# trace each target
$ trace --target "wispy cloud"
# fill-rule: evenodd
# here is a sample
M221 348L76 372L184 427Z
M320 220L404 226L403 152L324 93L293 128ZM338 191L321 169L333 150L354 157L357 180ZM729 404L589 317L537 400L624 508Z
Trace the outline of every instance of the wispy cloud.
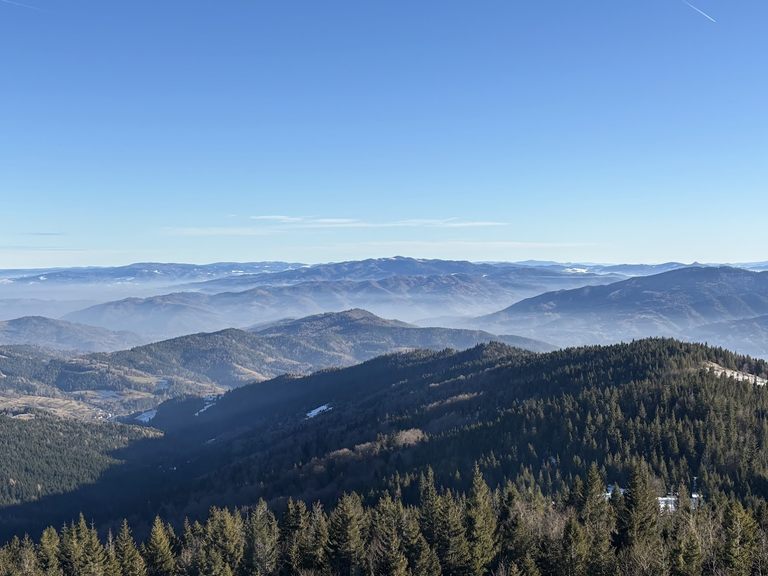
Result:
M25 235L30 236L45 236L43 237L52 236L64 236L64 233L58 232L29 232Z
M508 249L518 248L576 248L600 246L601 244L573 242L545 242L523 241L472 241L450 240L448 241L376 241L353 243L342 243L336 244L329 248L337 248L360 247L390 249L394 250L405 249L446 248L452 249L473 248Z
M507 226L505 222L483 221L468 221L455 218L445 219L417 219L383 222L374 222L355 219L339 218L298 217L274 215L252 216L249 219L266 223L260 226L246 227L193 227L163 228L167 234L181 236L266 236L271 234L288 232L294 230L331 229L369 229L392 228L467 228Z
M255 220L259 220L270 221L284 224L289 223L296 223L305 220L304 218L300 217L293 217L281 215L266 215L262 216L251 216L250 219Z
M684 3L705 17L712 21L716 23L716 20L695 6L685 0L682 0Z
M13 5L30 9L37 11L43 12L47 12L47 10L33 6L17 2L10 0L0 0L0 2L1 2Z
M0 250L5 251L41 252L83 252L88 250L83 249L46 246L37 246L15 245L0 245Z
M426 228L461 228L476 227L507 226L506 222L488 221L468 221L457 218L439 219L412 219L382 222L376 222L357 219L339 218L299 217L294 216L269 215L265 216L251 216L252 220L266 221L286 227L299 228L392 228L403 227Z
M271 233L269 230L260 228L236 227L183 227L181 228L164 228L165 232L171 235L184 236L195 236L199 237L214 236L265 236Z

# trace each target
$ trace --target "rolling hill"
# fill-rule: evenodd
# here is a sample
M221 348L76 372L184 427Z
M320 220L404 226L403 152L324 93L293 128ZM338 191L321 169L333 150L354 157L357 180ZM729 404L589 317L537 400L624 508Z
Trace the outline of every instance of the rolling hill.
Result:
M543 342L514 336L499 336L480 331L439 328L422 328L399 321L380 318L364 310L355 309L338 313L326 313L297 320L278 323L266 329L255 332L230 329L212 333L193 334L110 354L91 357L113 366L138 371L167 379L179 378L200 383L214 383L228 387L237 387L249 382L265 380L287 373L305 374L325 368L353 365L383 354L410 349L466 349L481 343L496 341L538 352L554 350L552 346Z
M435 349L472 347L479 343L497 341L536 351L548 351L554 348L546 343L514 336L498 336L479 331L437 328L421 328L401 322L379 318L363 310L350 310L280 323L258 333L232 329L209 333L198 333L111 353L99 353L75 357L52 357L27 348L12 347L0 348L0 396L0 406L28 406L51 409L60 414L88 418L103 417L149 411L166 399L189 394L200 396L215 394L250 382L267 380L286 373L303 374L326 368L352 365L386 353L417 348Z
M210 506L241 506L263 498L281 510L287 497L330 503L343 493L355 490L374 503L386 489L401 495L406 505L419 501L419 474L432 467L438 485L457 491L468 490L475 462L493 489L512 480L520 491L540 492L550 503L561 495L565 501L577 474L584 479L593 461L608 481L627 485L630 471L644 458L661 492L692 483L694 475L708 501L733 492L744 498L762 498L767 471L763 452L767 434L762 423L768 410L768 392L764 386L768 365L723 350L665 339L653 339L606 347L594 346L537 354L491 342L465 351L420 351L382 356L349 368L326 370L304 377L287 376L238 388L216 399L174 399L160 406L152 423L165 434L124 453L125 465L108 467L95 483L80 486L75 492L51 496L2 509L1 533L38 530L41 523L58 525L81 511L106 527L127 515L133 524L146 527L159 509L170 522L204 517ZM36 447L19 436L26 457L36 458Z
M29 316L6 321L0 321L0 346L13 345L29 345L62 350L99 351L116 351L146 343L146 339L142 338L136 334L128 332L115 332L102 328L37 316Z
M593 286L545 294L519 302L499 312L476 319L471 325L489 330L512 331L517 334L547 339L559 345L576 345L588 343L606 343L658 335L686 338L695 337L700 326L756 317L768 313L768 273L725 267L694 267L675 270L655 275L635 278L602 286ZM709 343L718 343L720 338L730 336L725 328ZM732 339L730 344L740 349Z

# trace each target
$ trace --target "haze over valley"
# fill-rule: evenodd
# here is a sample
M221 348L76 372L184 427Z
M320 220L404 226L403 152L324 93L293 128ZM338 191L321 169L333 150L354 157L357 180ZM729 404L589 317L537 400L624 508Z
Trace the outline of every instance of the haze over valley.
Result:
M0 0L2 103L0 142L0 576L760 576L768 573L768 244L761 226L768 209L767 2L476 2L451 0L211 1Z

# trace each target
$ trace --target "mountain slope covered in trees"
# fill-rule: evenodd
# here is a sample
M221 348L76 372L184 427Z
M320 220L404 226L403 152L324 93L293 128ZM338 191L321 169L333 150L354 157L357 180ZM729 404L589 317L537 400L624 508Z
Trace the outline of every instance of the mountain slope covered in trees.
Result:
M306 374L319 369L352 365L386 353L417 348L436 349L450 348L462 349L494 340L536 351L547 351L555 348L540 341L512 336L498 336L479 331L437 328L422 328L401 322L383 319L363 310L351 310L278 323L256 333L232 329L211 333L194 334L113 353L94 354L72 358L53 357L28 348L8 347L0 350L0 390L26 395L26 399L0 397L0 406L25 404L44 408L38 397L61 399L59 414L66 414L67 402L78 402L78 413L92 418L93 409L115 415L150 410L165 399L186 394L201 396L221 393L226 388L264 380L286 373Z
M286 377L242 387L204 405L202 400L174 400L161 407L152 423L166 432L121 466L108 470L98 482L74 492L0 510L5 534L20 533L75 517L80 510L104 525L116 527L123 515L143 534L157 511L178 527L185 516L202 519L210 506L246 506L262 498L277 510L282 510L288 497L331 505L345 492L357 491L370 506L387 490L408 505L420 503L419 476L432 467L437 488L455 495L470 491L475 463L492 490L512 482L523 492L543 495L543 502L564 502L595 463L603 482L628 486L634 468L646 466L650 486L656 496L696 485L707 501L721 501L731 495L756 513L763 509L768 465L767 390L755 380L768 376L767 365L723 350L669 340L643 340L629 344L571 349L539 354L490 343L465 351L414 352L384 356L351 368L324 371L307 377ZM739 379L726 377L714 366L742 374Z

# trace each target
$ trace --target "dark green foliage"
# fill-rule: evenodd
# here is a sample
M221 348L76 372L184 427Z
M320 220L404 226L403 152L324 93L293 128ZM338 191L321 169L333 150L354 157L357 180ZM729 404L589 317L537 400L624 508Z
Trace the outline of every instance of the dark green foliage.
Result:
M159 436L156 431L107 422L90 423L59 418L44 412L35 412L32 419L18 419L0 415L0 479L0 507L39 499L45 496L74 490L83 484L95 482L105 470L120 463L111 453L140 439Z
M239 573L243 576L269 576L276 572L278 565L278 539L279 533L276 519L262 499L257 504L249 513L245 522L244 545L243 561Z
M175 575L176 563L171 547L166 528L159 516L155 519L146 548L145 559L147 567L147 572L148 576L171 576Z
M440 559L444 574L448 576L470 576L473 572L473 560L466 534L466 527L459 506L451 492L448 492L440 498L442 502L440 521L438 525L438 536L436 550Z
M496 554L497 545L496 541L497 521L493 506L491 493L477 464L474 469L472 484L467 501L467 532L473 571L476 576L482 576L487 570Z
M345 494L340 500L335 510L331 513L329 521L329 534L328 547L331 567L334 573L340 576L356 576L364 573L364 567L363 516L364 512L360 506L359 500L354 496Z
M127 521L124 520L114 544L114 551L117 562L122 572L123 576L145 576L147 572L144 560L141 556L136 546L129 527Z

